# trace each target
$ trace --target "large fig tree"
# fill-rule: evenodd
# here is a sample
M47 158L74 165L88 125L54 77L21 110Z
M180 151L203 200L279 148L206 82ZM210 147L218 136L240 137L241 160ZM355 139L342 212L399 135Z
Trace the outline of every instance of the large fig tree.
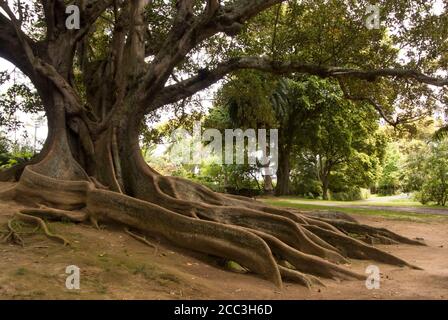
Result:
M0 196L3 200L12 199L26 203L30 207L16 214L16 218L43 224L42 219L67 219L77 222L113 222L146 234L163 236L178 246L235 261L281 287L282 279L291 279L308 286L319 281L317 277L363 279L360 275L339 265L349 258L370 259L401 266L409 265L404 261L359 240L378 241L385 243L417 243L386 230L357 224L350 220L324 218L271 207L250 199L215 193L200 185L178 178L161 176L144 162L139 145L139 135L146 116L163 106L186 99L238 70L251 69L277 74L302 73L338 79L350 98L368 100L389 122L391 114L384 99L379 99L378 87L387 90L387 96L404 102L406 97L397 93L402 89L415 96L428 92L426 85L442 87L448 85L448 79L437 73L446 63L446 33L436 31L446 25L446 15L435 15L427 1L386 1L380 4L384 14L384 23L396 26L402 21L408 27L387 35L384 28L370 30L364 23L367 1L292 1L282 4L282 0L169 1L153 0L65 0L13 1L0 0L0 56L13 64L28 76L40 96L48 122L48 136L40 154L27 164L2 173L2 179L17 179L18 183ZM390 41L395 41L413 53L401 64L398 56L386 50ZM341 24L326 18L314 19L320 12L335 15ZM305 32L301 25L309 27L316 21L327 27ZM76 5L80 12L79 29L71 19L77 19L70 5ZM18 238L12 229L8 239ZM289 32L280 32L280 28L291 28ZM332 50L334 55L321 55Z

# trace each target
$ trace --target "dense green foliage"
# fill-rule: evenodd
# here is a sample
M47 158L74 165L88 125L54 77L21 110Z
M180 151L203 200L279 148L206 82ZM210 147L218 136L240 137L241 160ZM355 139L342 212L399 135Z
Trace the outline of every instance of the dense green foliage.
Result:
M31 147L24 145L19 145L11 143L8 139L0 134L0 169L9 168L17 164L23 163L29 160L34 156L34 152Z
M424 204L431 202L443 206L447 205L448 197L448 140L444 140L433 144L429 147L429 152L424 154L422 161L423 176L422 178L420 190L416 194L417 199Z
M431 118L414 123L413 131L404 135L399 133L387 132L390 140L387 147L385 158L381 171L380 177L377 183L376 190L379 194L386 195L392 195L402 192L413 193L416 200L424 204L428 204L446 205L448 186L446 182L448 174L447 160L448 150L448 139L444 138L440 138L436 140L432 139L435 128L435 124L439 127L441 126L440 121L435 121Z
M360 196L360 187L366 188L376 181L378 169L383 156L385 143L384 138L378 131L378 116L370 105L363 103L355 103L346 99L336 83L314 77L300 77L296 79L274 78L251 72L241 73L227 83L218 94L218 104L211 111L209 118L215 128L277 128L279 136L279 166L277 172L277 191L283 177L289 185L284 192L297 194L328 197L328 190L332 190L336 197L353 199Z

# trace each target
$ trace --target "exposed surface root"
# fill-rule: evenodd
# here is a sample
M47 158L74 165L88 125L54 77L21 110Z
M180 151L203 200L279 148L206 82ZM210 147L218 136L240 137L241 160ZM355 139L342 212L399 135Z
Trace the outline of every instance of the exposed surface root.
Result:
M127 228L125 228L124 231L133 238L155 249L155 252L157 252L157 246L153 244L146 239L146 237L137 235L137 234L131 231Z
M338 234L321 228L316 226L306 226L306 228L337 247L346 254L350 258L367 260L368 259L388 264L400 266L407 266L416 269L420 269L395 256L348 236Z
M300 211L296 209L291 208L291 209L287 208L290 210L299 214L314 218L321 218L330 220L335 221L345 221L354 223L358 223L356 219L344 212L336 211L312 211L314 212L306 211L307 212Z
M78 223L87 221L88 216L87 214L79 211L72 211L64 210L49 208L43 206L38 209L24 209L20 211L22 214L29 215L37 217L48 220L65 221L73 222Z
M281 275L283 279L292 281L303 285L307 287L307 288L311 288L313 285L317 285L324 286L324 285L319 279L315 277L310 275L306 275L298 271L279 265L278 267L280 271Z
M5 201L10 201L15 199L17 194L16 190L16 186L12 186L7 189L0 192L0 200Z
M322 284L318 277L333 279L351 279L364 280L365 276L349 270L338 264L350 262L347 258L368 259L400 266L411 266L402 260L352 237L352 234L378 239L384 242L418 244L413 241L395 234L385 229L371 228L346 219L331 219L327 217L307 215L267 206L251 199L217 194L204 187L182 180L158 176L148 176L148 184L141 187L148 195L141 191L139 199L101 188L91 180L63 180L40 173L31 166L26 168L15 190L16 198L36 207L22 210L14 218L38 224L49 237L67 244L67 239L50 233L43 219L54 220L65 220L78 223L88 221L113 222L124 226L127 234L151 247L158 248L143 235L160 236L181 247L223 258L227 261L234 261L243 268L260 275L280 287L284 278L308 287Z
M104 220L111 220L138 229L142 232L163 236L179 246L209 254L221 256L238 262L252 271L275 283L276 285L281 286L281 277L275 261L267 244L259 237L241 228L234 226L228 226L213 222L200 220L180 215L153 204L130 197L107 191L99 190L92 190L88 193L87 206L91 213Z
M257 234L261 237L268 243L272 250L279 259L285 260L295 268L295 269L304 273L331 279L364 279L364 276L345 269L337 265L331 263L319 257L303 253L285 244L278 239L268 234L257 231L253 232Z
M199 217L203 216L209 220L227 224L236 225L264 232L272 235L290 246L306 253L318 255L337 263L347 263L348 261L331 246L323 241L317 243L310 239L304 231L302 227L290 219L265 213L258 212L254 210L245 209L238 207L225 207L220 210L216 210L209 213L206 211L198 213Z
M70 244L68 240L67 240L63 237L59 235L53 234L53 233L49 231L48 227L43 219L33 216L27 214L19 213L15 213L14 218L18 220L20 220L27 223L33 223L38 225L43 231L48 238L61 242L64 246Z
M357 235L363 240L367 239L366 243L367 242L373 242L372 244L378 243L383 244L394 244L401 243L415 245L425 246L425 244L419 241L410 239L397 234L391 231L384 228L376 228L371 226L339 220L333 221L326 219L324 220L336 227L347 234L353 235Z
M21 236L20 237L18 230L17 232L13 226L13 219L9 219L7 223L8 232L7 232L6 236L4 236L2 240L5 242L6 242L19 245L23 247L24 245L24 241Z

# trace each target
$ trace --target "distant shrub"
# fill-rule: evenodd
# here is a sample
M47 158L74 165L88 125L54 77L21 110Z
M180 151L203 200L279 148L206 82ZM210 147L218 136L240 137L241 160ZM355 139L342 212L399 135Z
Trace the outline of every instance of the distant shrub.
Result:
M366 199L368 198L370 194L370 190L362 188L357 187L353 187L346 191L336 192L331 192L330 190L330 198L331 200L340 201L352 201Z
M25 146L14 145L7 139L0 134L0 169L6 169L18 164L24 163L30 160L34 155L34 153L31 147L24 145Z
M448 203L448 184L442 179L435 178L426 180L422 186L421 191L415 193L415 198L423 204L426 204L432 202L436 203L437 205L444 206Z
M401 190L401 186L397 185L389 184L391 185L382 185L378 186L376 190L379 196L390 196L394 195L399 194Z
M321 182L317 180L313 179L305 179L301 180L299 179L295 179L295 177L293 177L291 184L291 188L292 194L302 196L307 199L317 199L322 192Z
M33 157L33 153L27 150L20 150L20 151L13 153L4 153L0 154L0 169L6 169L14 166L18 164L24 163L28 161Z
M447 205L448 201L448 139L446 139L441 141L433 143L430 147L430 152L424 155L422 167L422 183L419 191L414 195L418 201L419 201L423 204L432 203L442 206Z

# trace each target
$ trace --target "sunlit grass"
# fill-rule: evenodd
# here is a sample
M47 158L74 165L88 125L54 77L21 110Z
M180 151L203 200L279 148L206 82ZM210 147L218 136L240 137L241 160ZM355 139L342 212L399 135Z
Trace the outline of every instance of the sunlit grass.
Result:
M419 202L409 198L390 199L386 197L373 196L367 200L346 201L324 200L320 200L300 198L295 196L284 196L277 198L273 198L281 201L285 201L298 204L308 204L328 206L336 205L339 206L348 206L352 205L361 206L407 206L411 207L432 208L448 208L444 207L435 205L424 205Z
M434 214L403 212L399 211L364 208L337 207L331 204L332 202L348 204L349 203L359 203L356 201L349 202L333 201L324 201L293 198L294 197L283 197L279 198L266 198L258 199L275 206L295 208L301 210L338 211L351 214L355 214L375 216L379 216L391 219L400 220L404 220L420 222L439 220L448 221L448 216ZM301 201L292 201L296 199Z

